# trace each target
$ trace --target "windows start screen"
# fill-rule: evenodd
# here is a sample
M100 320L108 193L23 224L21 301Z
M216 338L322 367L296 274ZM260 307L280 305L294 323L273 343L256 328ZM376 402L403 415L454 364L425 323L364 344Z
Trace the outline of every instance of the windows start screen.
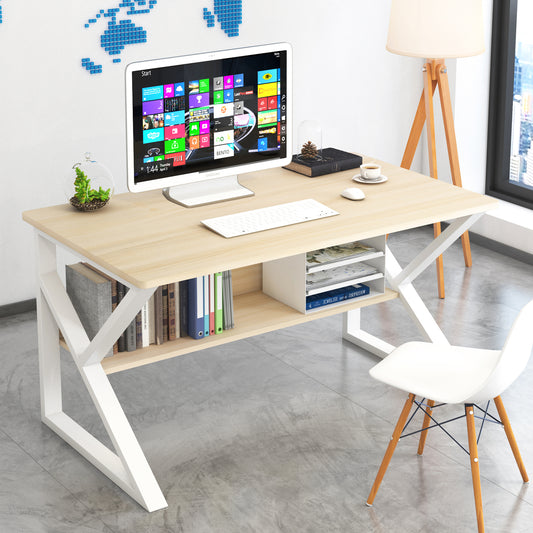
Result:
M279 152L281 144L285 144L286 123L285 110L285 95L283 94L279 68L256 70L251 74L232 74L200 79L180 81L142 87L142 145L140 134L136 134L136 156L138 174L146 176L174 170L181 166L215 161L227 158L236 158L234 164L274 152Z

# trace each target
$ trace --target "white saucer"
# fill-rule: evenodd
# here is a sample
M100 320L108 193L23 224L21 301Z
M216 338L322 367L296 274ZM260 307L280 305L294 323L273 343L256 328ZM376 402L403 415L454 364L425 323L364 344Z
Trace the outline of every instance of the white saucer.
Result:
M382 183L388 180L387 176L381 175L377 178L373 179L368 179L364 178L359 174L352 177L353 181L355 181L359 183L369 184L373 184Z

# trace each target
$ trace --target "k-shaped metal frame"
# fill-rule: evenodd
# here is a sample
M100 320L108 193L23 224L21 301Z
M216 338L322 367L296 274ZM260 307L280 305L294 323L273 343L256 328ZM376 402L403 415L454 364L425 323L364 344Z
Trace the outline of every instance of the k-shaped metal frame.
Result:
M40 317L38 324L41 413L41 420L134 499L150 512L167 507L167 503L101 364L106 353L134 318L139 310L156 289L140 289L122 280L130 289L94 338L90 342L57 272L56 246L61 245L37 231L38 269L39 288L37 302L37 310ZM116 450L109 449L64 412L62 402L59 333L60 329L62 333L78 370Z
M413 280L421 273L458 238L480 218L483 214L475 214L456 219L403 269L399 264L388 247L386 253L386 279L390 286L399 293L401 300L412 319L427 339L433 343L450 344L429 311L412 285ZM381 357L388 355L396 347L363 330L360 323L361 309L349 311L344 314L343 338Z

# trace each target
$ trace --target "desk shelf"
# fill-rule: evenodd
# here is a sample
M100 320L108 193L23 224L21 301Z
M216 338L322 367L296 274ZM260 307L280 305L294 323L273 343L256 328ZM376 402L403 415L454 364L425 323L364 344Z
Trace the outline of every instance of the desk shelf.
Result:
M339 313L342 306L342 311L347 311L390 300L395 298L399 295L390 289L385 292L368 297L341 302L336 306L330 306L319 309L311 314L303 314L267 295L260 291L256 291L235 296L234 302L235 322L235 329L226 330L222 333L196 340L189 337L184 337L158 345L154 345L131 352L121 352L103 360L102 365L106 373L110 374L163 360L242 339Z

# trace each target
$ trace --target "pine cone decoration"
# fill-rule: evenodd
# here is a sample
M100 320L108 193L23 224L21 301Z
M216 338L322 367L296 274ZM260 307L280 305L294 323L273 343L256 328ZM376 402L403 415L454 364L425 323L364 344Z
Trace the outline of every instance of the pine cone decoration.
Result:
M318 155L318 151L317 147L313 142L309 141L303 145L301 151L301 157L305 159L316 159Z

